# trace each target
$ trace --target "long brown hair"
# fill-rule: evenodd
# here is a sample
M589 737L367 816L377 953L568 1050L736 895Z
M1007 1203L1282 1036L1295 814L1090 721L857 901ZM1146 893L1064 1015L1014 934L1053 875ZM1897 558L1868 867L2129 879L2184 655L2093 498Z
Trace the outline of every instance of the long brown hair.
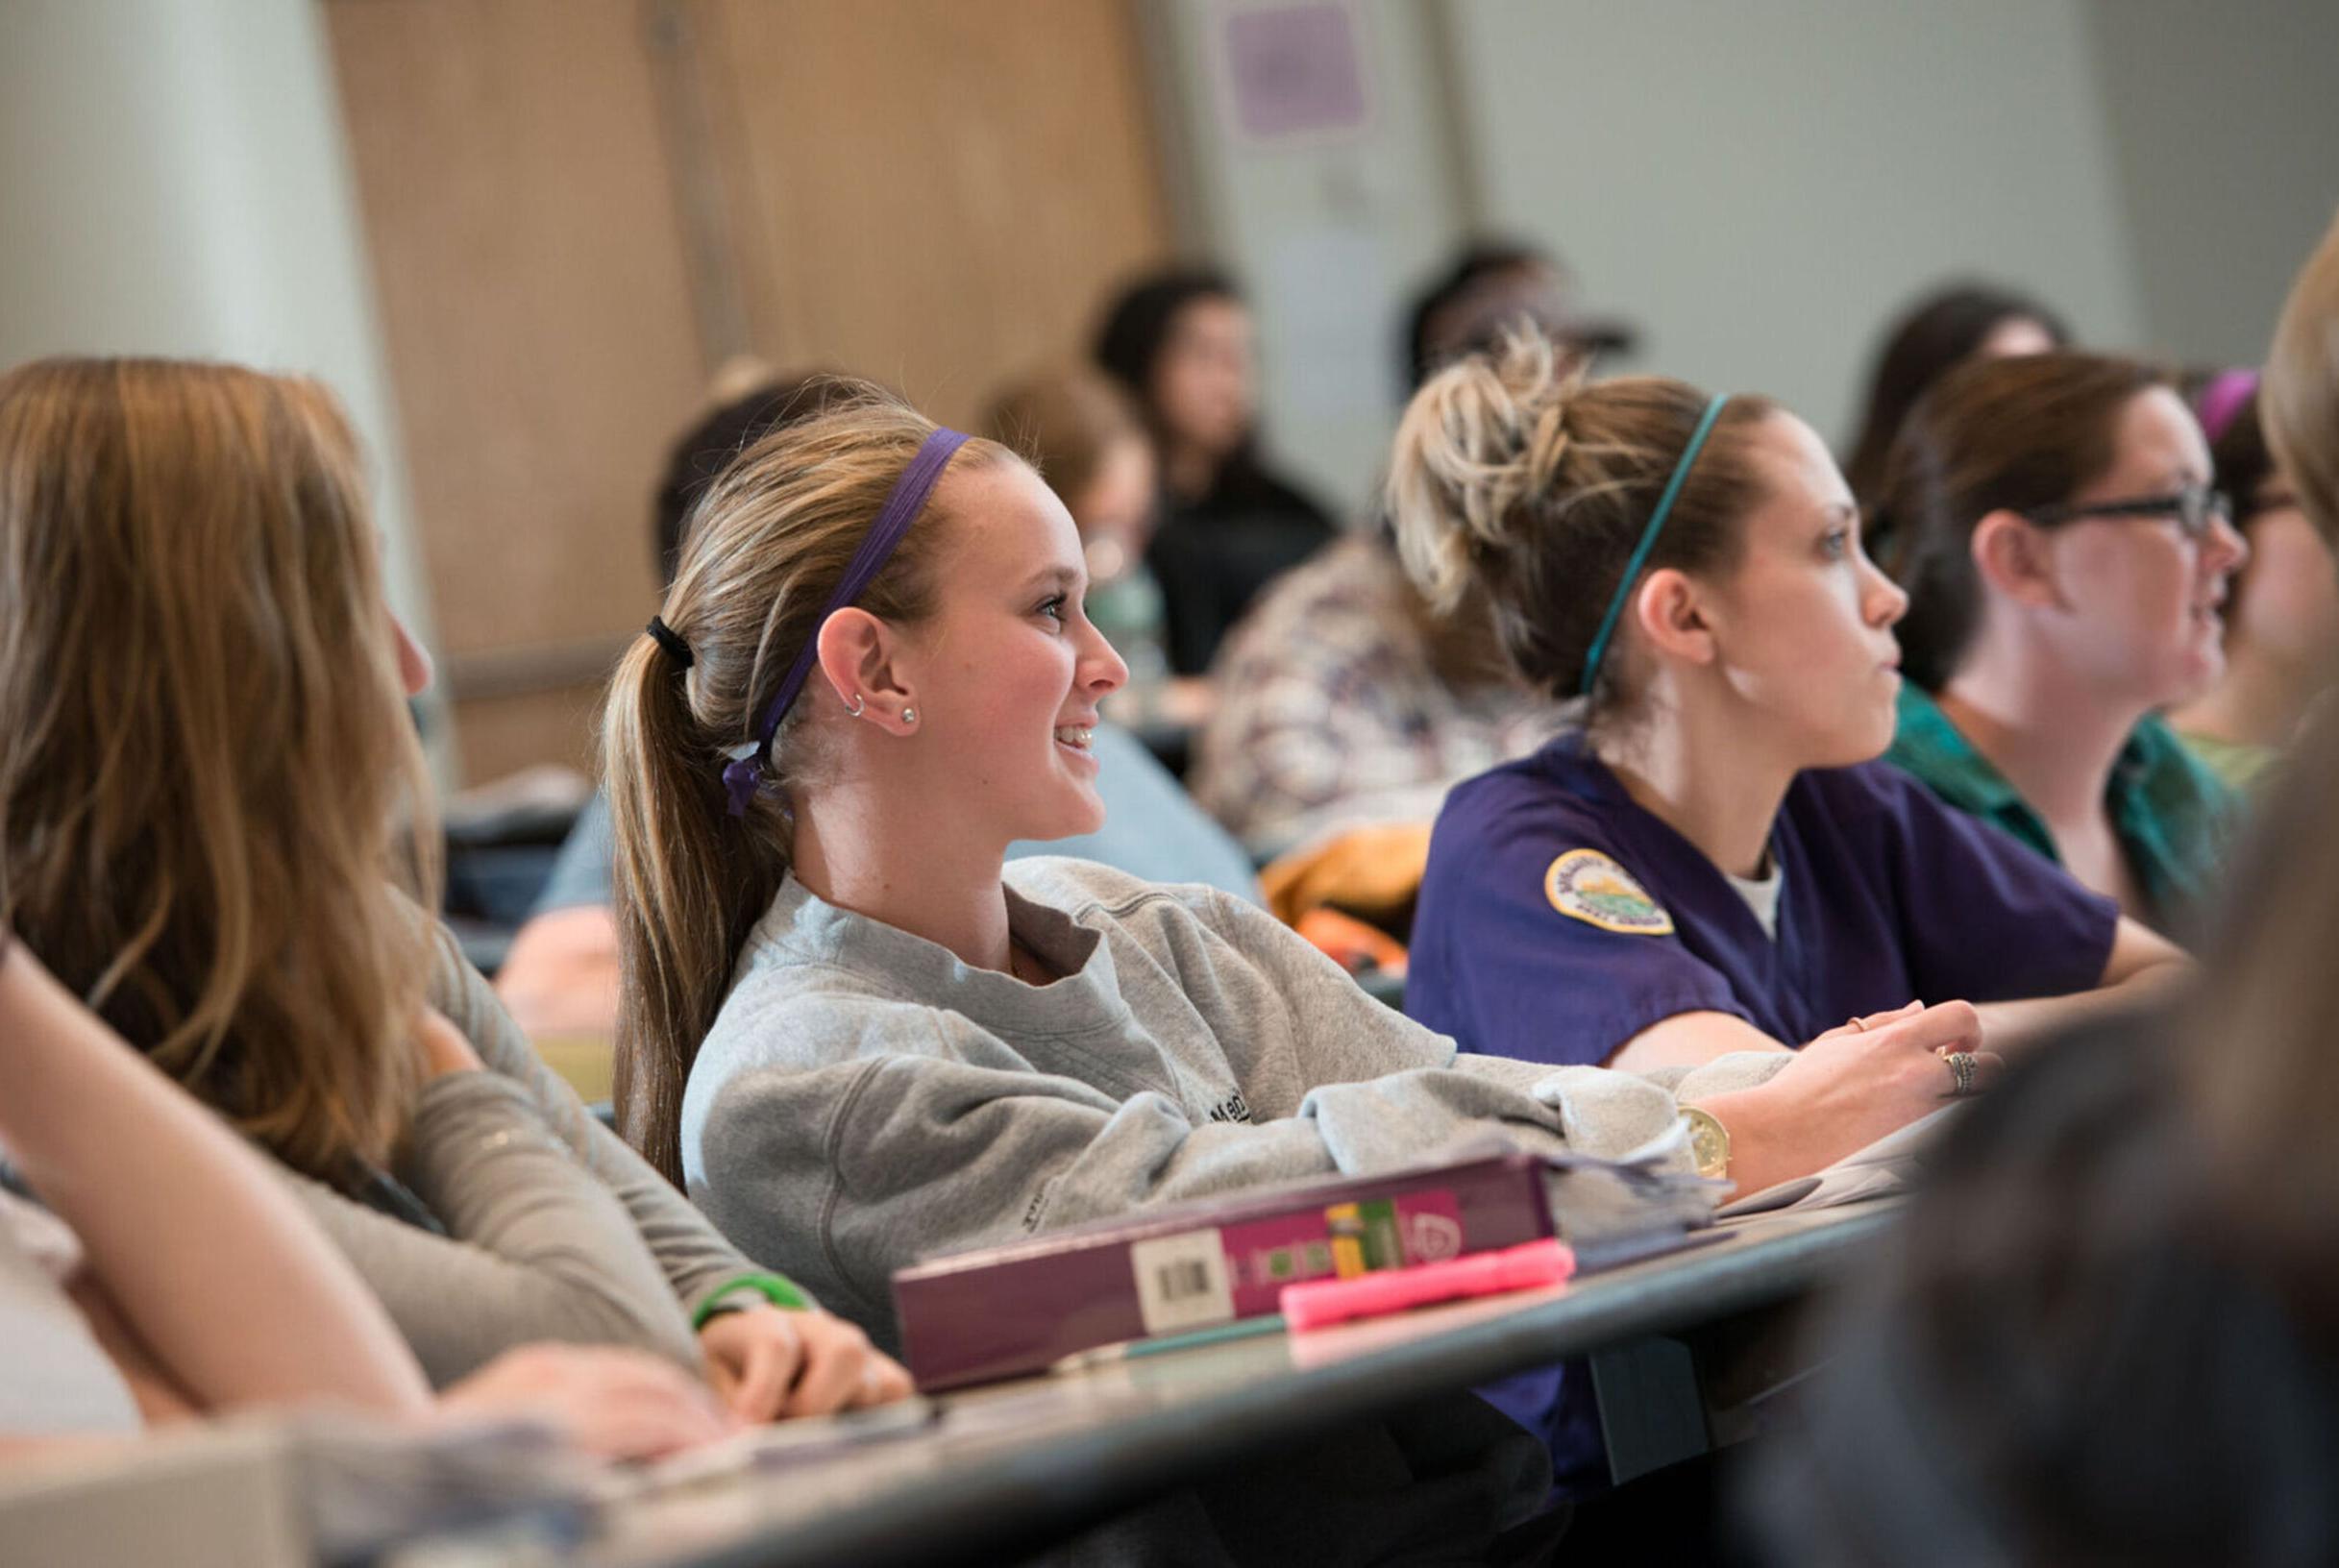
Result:
M1484 592L1503 651L1523 682L1559 699L1574 698L1597 629L1659 499L1707 405L1707 397L1682 381L1650 376L1589 382L1539 332L1520 331L1490 355L1473 354L1431 377L1408 404L1395 438L1387 498L1400 553L1434 612L1454 614L1473 591ZM1744 394L1731 398L1677 498L1644 568L1707 573L1730 570L1743 543L1739 524L1762 493L1749 457L1751 429L1776 409L1768 399ZM1629 707L1628 658L1603 659L1587 719Z
M603 764L614 842L614 904L621 947L621 992L614 1094L621 1133L670 1179L680 1181L679 1109L690 1067L725 996L739 950L785 879L791 854L786 788L818 769L820 759L798 733L812 704L808 686L775 736L768 783L740 819L730 818L721 777L728 752L753 740L752 725L800 650L817 634L819 614L896 481L934 425L889 394L868 384L826 413L770 431L723 473L696 505L660 618L689 645L687 667L651 639L639 640L619 664L603 719ZM857 604L886 622L914 625L932 608L934 549L948 527L947 478ZM1013 458L994 442L973 440L950 460L951 474Z
M418 1063L410 1041L428 973L427 925L392 887L435 903L435 837L420 747L406 707L355 442L337 405L321 384L222 365L146 359L52 359L0 377L0 913L68 986L175 1078L292 1165L329 1180L388 1154L403 1127Z

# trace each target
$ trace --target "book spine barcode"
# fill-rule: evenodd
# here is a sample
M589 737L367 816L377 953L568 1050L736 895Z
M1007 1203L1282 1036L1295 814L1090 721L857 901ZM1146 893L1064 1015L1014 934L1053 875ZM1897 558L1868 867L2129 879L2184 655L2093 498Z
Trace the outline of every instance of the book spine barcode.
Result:
M1156 1271L1156 1287L1165 1302L1184 1301L1212 1293L1213 1284L1209 1270L1199 1262L1180 1260Z

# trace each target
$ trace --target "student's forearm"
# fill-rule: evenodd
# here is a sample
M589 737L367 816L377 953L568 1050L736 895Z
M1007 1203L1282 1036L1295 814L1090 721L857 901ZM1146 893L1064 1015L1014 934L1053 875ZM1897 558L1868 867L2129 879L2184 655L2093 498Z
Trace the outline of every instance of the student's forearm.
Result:
M1716 1012L1697 1012L1675 1015L1639 1032L1619 1048L1602 1065L1615 1070L1645 1074L1670 1068L1698 1066L1726 1055L1746 1051L1785 1051L1788 1047L1736 1017Z
M2004 1053L2095 1018L2143 1010L2176 991L2194 971L2194 963L2180 948L2125 917L2120 922L2100 986L2094 990L2063 996L1991 1003L1979 1006L1985 1046Z
M2180 961L2141 970L2117 983L2072 995L1981 1004L1976 1008L1982 1024L1982 1044L2005 1055L2023 1050L2041 1040L2061 1033L2093 1019L2143 1010L2174 990L2190 970L2190 965Z
M398 1172L447 1230L445 1236L387 1216L313 1184L303 1184L311 1213L381 1296L434 1384L443 1387L508 1349L538 1339L647 1349L695 1370L699 1354L683 1311L616 1196L557 1143L520 1087L490 1071L448 1073L429 1083L419 1097Z
M251 1148L138 1057L12 943L0 967L0 1133L34 1189L79 1235L94 1275L173 1377L208 1408L327 1400L382 1411L419 1410L428 1400L421 1373L382 1309Z
M664 1272L672 1291L686 1311L694 1311L723 1286L756 1267L725 1240L685 1197L587 1111L574 1090L544 1064L497 1001L487 983L466 966L444 934L434 998L492 1071L522 1086L547 1128L622 1204Z

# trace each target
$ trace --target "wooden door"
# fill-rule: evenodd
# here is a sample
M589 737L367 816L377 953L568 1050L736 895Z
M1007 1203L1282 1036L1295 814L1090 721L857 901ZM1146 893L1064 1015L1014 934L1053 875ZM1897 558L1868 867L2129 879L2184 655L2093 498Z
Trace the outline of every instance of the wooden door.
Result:
M714 370L741 351L781 367L817 365L863 374L904 390L941 420L966 422L998 378L1078 349L1111 282L1167 249L1168 230L1130 12L1117 0L333 0L326 9L410 475L415 522L466 783L536 761L589 765L591 724L608 665L655 607L649 504L670 441L701 410Z

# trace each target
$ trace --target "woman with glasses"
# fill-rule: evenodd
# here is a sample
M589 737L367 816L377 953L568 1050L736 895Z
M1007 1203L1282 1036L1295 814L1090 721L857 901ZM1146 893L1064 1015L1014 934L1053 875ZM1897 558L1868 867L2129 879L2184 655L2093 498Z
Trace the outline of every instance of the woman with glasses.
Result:
M2204 693L2225 670L2223 600L2248 550L2232 524L2200 429L2179 395L2147 366L2110 356L2057 353L1971 363L1949 376L1911 411L1888 461L1879 518L1904 542L1901 575L1911 603L1899 631L1907 676L1891 757L1953 805L1987 820L2059 861L2080 881L2163 931L2179 923L2212 882L2239 796L2190 753L2157 713Z

